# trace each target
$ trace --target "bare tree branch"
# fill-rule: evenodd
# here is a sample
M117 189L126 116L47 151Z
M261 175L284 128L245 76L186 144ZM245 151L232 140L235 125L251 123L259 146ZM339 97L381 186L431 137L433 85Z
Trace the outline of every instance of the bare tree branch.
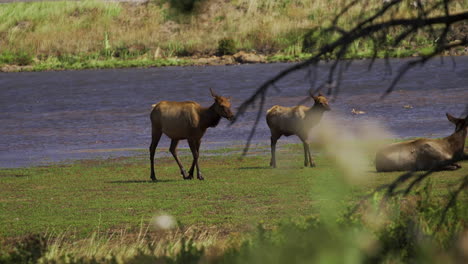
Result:
M388 87L382 93L382 99L393 91L395 87L404 75L415 66L424 64L429 60L445 51L449 51L456 47L468 45L468 36L457 41L449 42L448 37L454 24L468 21L468 11L455 14L450 13L450 5L455 1L451 0L441 0L429 1L416 0L414 6L416 12L415 16L399 17L398 8L409 2L402 0L384 0L382 6L371 11L362 9L358 15L364 19L348 29L339 26L339 21L362 1L352 0L332 19L329 26L310 29L304 36L304 46L313 46L324 39L328 40L322 45L317 47L310 58L285 69L260 85L252 95L241 104L232 123L236 122L246 111L250 107L260 102L255 122L249 135L243 155L248 151L257 126L263 113L267 91L272 87L276 90L281 91L275 84L292 73L302 70L307 68L306 79L310 86L309 90L314 94L324 89L335 98L339 95L342 76L353 60L346 60L349 51L355 41L364 40L370 40L372 44L372 51L368 67L370 71L379 54L383 54L386 69L391 76L392 68L390 62L390 49L402 44L421 32L425 32L434 42L433 50L409 61L400 66L395 76ZM411 171L403 174L391 183L380 186L364 198L366 199L372 196L377 192L385 191L386 199L402 194L407 195L418 185L430 176L435 171L431 170L421 174ZM461 182L458 189L452 195L444 210L439 226L443 223L449 209L456 204L456 200L460 192L468 187L468 174ZM319 81L317 74L317 67L320 60L334 58L325 80ZM358 204L349 214L356 212L360 205ZM368 6L371 1L365 0L364 6ZM468 104L464 113L468 116ZM298 103L307 102L307 98Z
M453 208L456 204L456 203L458 196L462 191L467 189L468 187L468 175L466 175L462 180L458 187L455 191L451 193L450 198L450 199L447 204L444 208L441 218L437 227L436 230L439 230L442 225L445 221L447 214L450 208Z
M248 107L258 99L262 97L271 86L291 73L305 68L311 65L317 65L320 60L323 56L340 48L340 51L336 60L342 59L348 46L356 40L362 38L369 36L384 29L404 26L413 28L410 33L428 26L441 24L450 25L459 21L468 20L468 12L464 12L459 14L439 16L425 19L420 17L407 19L395 19L366 26L363 22L336 40L320 48L318 53L306 61L299 63L284 70L262 84L251 97L244 101L239 108L233 122L237 121L239 117L243 115ZM423 64L430 59L434 57L444 50L450 49L454 47L468 44L467 40L463 40L454 44L445 45L439 40L439 44L434 51L427 55L409 62L401 67L397 76L389 87L385 92L387 94L391 92L396 84L407 71L418 64ZM384 7L378 14L383 14L382 11L386 10L395 3L401 2L399 1L394 1ZM329 75L329 81L334 72L334 66ZM376 18L373 16L365 21L371 21ZM446 36L445 32L442 36Z
M391 93L396 85L411 68L425 63L445 50L449 50L457 46L468 45L467 39L451 44L447 44L446 38L452 24L468 19L468 12L449 14L449 4L453 1L449 0L436 1L432 6L425 8L423 3L419 0L417 2L418 16L410 18L391 18L380 22L385 14L395 14L395 8L405 2L401 0L384 1L383 6L370 16L359 23L348 31L338 26L338 20L359 2L354 0L344 7L332 21L332 25L320 31L320 36L331 33L337 33L339 37L321 46L315 54L309 59L292 66L280 72L265 82L246 100L240 106L232 122L235 123L246 111L250 107L260 100L260 105L254 125L248 139L243 155L247 153L262 113L267 91L272 87L278 91L281 90L274 84L294 72L308 68L308 75L311 92L315 93L327 86L327 93L332 94L336 98L339 92L339 86L344 70L340 65L340 60L345 58L351 44L360 39L371 38L373 45L372 57L369 66L369 70L377 57L379 51L384 50L386 66L391 75L392 69L389 62L388 51L380 46L384 46L389 29L408 28L402 31L391 44L397 45L410 36L421 30L426 30L436 35L434 26L444 25L443 31L437 36L436 46L433 51L421 57L408 62L401 66L396 76L383 94L382 98ZM316 70L311 69L316 67L321 59L327 56L327 54L335 54L336 58L329 70L326 84L315 87L317 80ZM442 6L444 7L444 14L432 17L428 15ZM311 29L304 38L311 37L315 29ZM361 10L362 17L364 17L364 10Z

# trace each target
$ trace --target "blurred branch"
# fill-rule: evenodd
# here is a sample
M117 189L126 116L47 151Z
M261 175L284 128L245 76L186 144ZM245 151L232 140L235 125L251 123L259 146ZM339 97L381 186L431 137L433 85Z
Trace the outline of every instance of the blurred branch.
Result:
M468 175L466 175L462 180L460 184L459 185L458 189L451 193L450 198L450 199L447 204L444 208L441 218L437 227L437 230L440 230L439 229L444 222L446 218L448 212L450 208L454 207L456 204L457 199L460 193L464 190L468 188Z
M232 123L236 122L250 107L254 107L259 102L255 121L243 152L243 157L247 153L256 129L264 110L267 93L272 87L278 92L277 82L295 72L306 69L306 80L310 86L309 91L313 94L327 88L327 94L333 96L332 100L336 98L340 91L340 83L343 75L353 60L345 60L352 44L360 40L370 40L372 44L372 53L368 67L369 71L373 66L375 61L378 57L379 53L383 53L385 68L392 75L392 68L389 60L390 54L388 47L396 47L406 40L422 31L429 35L429 39L434 39L434 45L431 51L402 65L388 87L383 92L381 99L390 94L401 79L409 70L418 65L423 65L429 60L445 51L449 51L455 47L468 45L468 37L451 42L448 38L452 25L462 21L468 21L468 12L452 14L449 7L453 0L436 0L431 2L419 0L413 2L417 15L404 18L396 18L399 12L398 7L409 2L401 0L384 0L382 6L368 13L362 8L358 16L364 18L348 30L338 25L341 18L362 1L352 0L331 21L331 25L327 27L310 29L304 36L304 45L314 46L322 40L327 39L325 43L318 46L312 57L306 60L285 69L260 85L251 96L240 105ZM362 201L366 200L379 192L385 191L384 200L400 195L408 195L422 182L433 174L433 169L423 173L418 173L414 171L406 172L389 184L381 185L372 192L364 197ZM461 181L457 190L450 194L450 198L442 213L439 226L444 222L448 211L455 206L459 194L468 187L468 174ZM318 81L317 66L321 60L329 58L335 56L324 81ZM361 202L348 212L348 216L354 214L363 203ZM436 15L432 14L442 9L444 13ZM370 4L370 0L363 0L366 7ZM464 113L468 115L468 104ZM389 38L392 31L394 38ZM306 102L308 97L300 102ZM337 36L333 40L331 36Z
M323 56L338 49L345 50L353 42L358 39L368 36L385 28L401 26L413 26L416 30L430 25L441 24L451 25L456 22L464 20L468 20L468 11L457 15L441 16L428 19L419 18L409 19L398 19L371 25L362 28L358 26L331 43L322 47L316 55L305 61L297 64L282 71L272 78L263 83L250 98L243 102L239 108L235 118L233 122L243 115L248 107L260 97L265 94L271 86L291 73L305 68L311 65L316 65ZM426 55L407 63L400 69L399 73L385 93L387 94L391 92L396 84L407 71L418 64L423 64L428 60L439 54L443 51L459 46L468 45L468 40L463 40L452 44L441 44L437 45L434 51ZM335 62L343 58L346 52L339 52ZM334 74L335 66L329 71L329 80ZM445 29L443 36L446 36Z
M448 43L447 35L450 31L451 25L458 22L468 20L468 11L452 15L449 11L449 7L452 0L439 0L430 6L426 8L421 0L416 1L417 16L406 18L395 18L398 6L404 5L408 1L398 0L383 1L383 5L368 16L364 9L360 11L360 17L367 17L349 30L338 26L339 20L360 2L353 0L343 8L331 22L330 26L323 28L312 28L303 38L312 38L315 32L319 32L318 38L324 38L329 34L337 34L338 38L321 45L311 58L287 68L266 81L247 99L240 105L232 123L236 122L240 117L244 115L248 108L254 106L256 102L260 101L256 120L244 148L243 155L247 153L257 126L261 117L267 92L272 87L279 90L274 84L294 72L308 68L308 77L311 91L315 93L328 86L328 95L332 94L335 99L338 94L341 77L348 66L342 67L340 63L345 59L349 49L355 41L363 39L370 39L373 44L372 55L369 65L370 70L380 50L384 52L387 68L391 73L391 68L388 59L389 55L385 45L388 34L392 29L404 29L391 44L395 47L407 38L421 31L429 32L430 36L436 40L434 49L429 53L408 62L401 66L396 76L383 94L382 98L391 93L403 76L413 67L423 64L444 51L459 46L468 45L468 38L452 43ZM317 76L315 69L320 61L332 54L336 57L329 70L325 84L315 88ZM445 8L443 15L429 17L431 13L441 8ZM434 29L434 26L444 26L441 32ZM387 15L391 19L384 20ZM315 43L312 39L311 43Z

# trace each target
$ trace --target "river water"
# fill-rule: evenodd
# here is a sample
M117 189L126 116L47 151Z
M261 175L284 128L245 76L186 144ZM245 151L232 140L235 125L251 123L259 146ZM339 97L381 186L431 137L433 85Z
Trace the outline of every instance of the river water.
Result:
M250 96L261 83L292 64L277 63L267 64L224 66L146 68L44 72L0 73L0 167L20 167L87 158L132 155L133 150L147 149L150 142L150 117L151 105L161 100L185 101L192 100L206 106L212 103L209 91L210 86L219 94L232 97L233 111L245 99ZM355 61L344 74L339 95L330 105L334 111L326 114L324 118L338 117L344 130L358 120L383 123L396 137L441 137L451 133L454 129L445 116L446 111L458 117L463 114L468 103L468 57L455 57L455 66L449 58L435 59L422 66L413 69L399 82L394 92L383 100L379 99L401 65L408 60L391 60L393 75L386 70L384 61L378 60L369 72L367 60ZM203 140L202 149L242 145L251 129L256 112L252 108L232 127L224 118L217 128L209 128ZM292 106L307 97L308 84L305 71L295 73L279 83L280 93L270 91L266 105L267 109L275 104ZM261 145L269 145L269 131L263 116L252 142ZM318 69L318 76L325 77L329 64L323 62ZM168 148L169 139L163 136L160 143L161 148ZM299 142L295 137L289 137L279 142ZM362 115L351 114L353 108L367 113ZM409 110L404 105L412 105ZM180 147L188 147L183 142Z

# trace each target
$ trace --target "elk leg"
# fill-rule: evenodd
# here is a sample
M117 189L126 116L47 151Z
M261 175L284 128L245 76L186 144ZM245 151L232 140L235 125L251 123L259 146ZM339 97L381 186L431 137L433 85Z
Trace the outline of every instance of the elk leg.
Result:
M272 133L271 140L271 158L270 165L272 168L276 168L276 144L278 140L281 136L273 135Z
M197 140L196 143L197 163L196 161L197 174L197 178L200 180L204 180L204 179L201 172L199 168L198 161L200 145L201 145L201 140Z
M310 167L314 167L316 166L314 160L313 160L310 152L310 148L309 144L307 144L307 148L308 152L309 160Z
M162 135L162 132L159 130L155 128L153 128L152 136L152 140L149 148L150 154L151 171L151 175L150 177L152 181L156 181L156 178L154 168L154 159L155 151L158 145L160 139Z
M439 169L437 169L441 171L446 170L456 170L461 168L461 166L455 163L453 164L447 165L442 167Z
M308 146L306 142L303 142L304 154L304 166L307 167L308 167L309 163L309 157Z
M199 155L198 151L200 143L199 144L199 140L188 140L189 146L191 150L193 157L193 163L195 164L197 172L197 178L200 180L204 180L204 179L199 168L198 159ZM193 169L192 171L192 176L193 174Z
M191 167L189 171L189 175L192 179L193 177L193 175L196 163L195 164L195 160L193 160ZM197 150L198 154L199 152L200 147L201 143L201 140L199 140L197 146L196 144Z
M312 158L310 151L309 145L304 137L299 137L301 140L303 144L304 150L304 166L306 167L310 165L310 167L315 167L315 164Z
M184 179L189 179L185 170L177 155L177 150L176 150L179 140L173 139L171 140L170 151L171 153L175 159L181 171L181 173Z

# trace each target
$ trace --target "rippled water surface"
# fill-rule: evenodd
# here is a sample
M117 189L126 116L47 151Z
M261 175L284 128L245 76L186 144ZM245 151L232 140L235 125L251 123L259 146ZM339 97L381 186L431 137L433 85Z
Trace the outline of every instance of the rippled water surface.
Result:
M50 162L89 158L97 156L113 156L128 155L139 149L146 149L150 142L150 125L149 116L151 105L161 100L172 100L177 101L192 100L206 106L212 103L208 88L213 88L221 95L232 96L234 109L256 89L265 80L292 64L258 64L252 65L196 67L174 67L139 69L93 70L75 71L10 73L0 73L0 167L17 167L35 165ZM376 120L384 125L398 137L438 137L450 134L454 130L445 117L445 111L458 116L462 114L468 101L468 57L455 57L456 66L446 57L443 64L437 59L410 71L400 82L393 93L383 100L378 100L404 60L391 60L393 75L389 74L383 61L377 61L372 70L368 71L368 61L355 61L344 75L339 95L331 105L334 111L326 114L325 118L338 117L341 121L344 130L356 120ZM202 149L230 146L234 144L242 144L251 128L256 112L252 109L231 127L227 120L222 120L218 127L209 129L203 140ZM281 93L270 91L266 107L278 104L291 106L304 99L309 85L305 77L306 72L298 72L280 82ZM269 132L263 117L254 138L255 143L268 144ZM317 74L325 78L328 65L322 63ZM363 115L351 115L352 108L367 112ZM160 146L167 148L169 140L163 136ZM281 142L299 142L293 136ZM404 105L412 105L412 109L405 109Z

